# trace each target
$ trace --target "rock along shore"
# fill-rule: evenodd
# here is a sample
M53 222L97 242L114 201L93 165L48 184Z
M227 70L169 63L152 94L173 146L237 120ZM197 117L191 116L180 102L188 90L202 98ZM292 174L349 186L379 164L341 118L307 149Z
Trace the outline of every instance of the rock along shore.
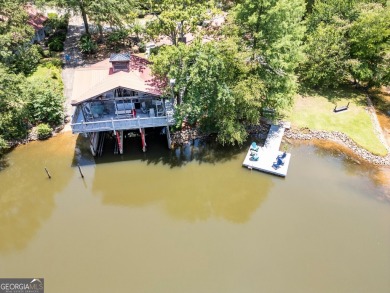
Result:
M383 157L381 156L375 155L359 146L345 134L341 132L335 131L330 132L326 131L321 131L311 130L307 128L303 128L299 129L286 129L285 132L284 137L288 139L299 140L311 140L315 139L332 141L340 144L348 148L358 157L372 164L386 166L390 166L390 153ZM178 146L186 144L195 139L206 139L210 137L210 134L201 133L198 129L187 126L182 128L183 129L172 134L172 141L175 146ZM261 124L248 127L247 130L249 135L253 135L255 134L259 137L265 139L269 131L270 125L262 122Z
M350 149L354 154L368 162L377 165L381 165L390 166L390 153L383 157L375 155L359 146L351 139L345 134L337 131L330 131L332 132L324 131L319 131L311 130L307 128L303 128L301 129L292 129L286 130L284 136L289 139L300 140L310 140L314 139L334 141L343 145Z

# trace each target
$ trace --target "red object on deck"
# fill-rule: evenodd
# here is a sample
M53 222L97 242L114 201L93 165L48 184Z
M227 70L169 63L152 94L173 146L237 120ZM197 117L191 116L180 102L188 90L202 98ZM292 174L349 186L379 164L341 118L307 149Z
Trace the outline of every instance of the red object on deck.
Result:
M135 119L136 116L136 109L132 109L132 114Z

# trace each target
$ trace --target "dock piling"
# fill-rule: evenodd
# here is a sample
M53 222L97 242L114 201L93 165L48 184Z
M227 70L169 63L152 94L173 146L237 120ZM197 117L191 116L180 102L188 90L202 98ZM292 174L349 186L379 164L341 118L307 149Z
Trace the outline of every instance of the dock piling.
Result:
M84 178L84 176L82 172L81 168L79 164L77 164L81 177Z
M44 168L46 172L49 179L51 179L51 176L49 172L46 167Z

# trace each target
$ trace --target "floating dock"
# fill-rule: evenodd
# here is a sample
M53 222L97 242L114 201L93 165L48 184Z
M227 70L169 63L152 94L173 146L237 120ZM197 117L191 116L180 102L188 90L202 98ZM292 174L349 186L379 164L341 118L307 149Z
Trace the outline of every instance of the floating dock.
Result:
M285 125L272 125L270 129L266 140L264 146L259 148L257 152L259 159L256 161L251 161L250 158L251 151L249 147L249 149L242 165L249 169L253 169L264 172L284 177L287 175L288 168L290 162L291 154L287 153L284 159L284 164L275 168L278 156L282 156L283 152L279 150L285 128Z

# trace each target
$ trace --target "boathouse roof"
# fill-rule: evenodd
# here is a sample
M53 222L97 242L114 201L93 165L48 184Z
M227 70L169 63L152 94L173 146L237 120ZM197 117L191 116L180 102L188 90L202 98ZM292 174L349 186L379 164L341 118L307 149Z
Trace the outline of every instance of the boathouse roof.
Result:
M162 95L162 89L164 86L164 82L159 80L152 75L148 60L135 55L131 55L128 71L124 71L114 72L109 58L106 59L91 66L86 68L80 68L75 70L71 105L76 105L109 91L120 87L129 89L158 96Z

